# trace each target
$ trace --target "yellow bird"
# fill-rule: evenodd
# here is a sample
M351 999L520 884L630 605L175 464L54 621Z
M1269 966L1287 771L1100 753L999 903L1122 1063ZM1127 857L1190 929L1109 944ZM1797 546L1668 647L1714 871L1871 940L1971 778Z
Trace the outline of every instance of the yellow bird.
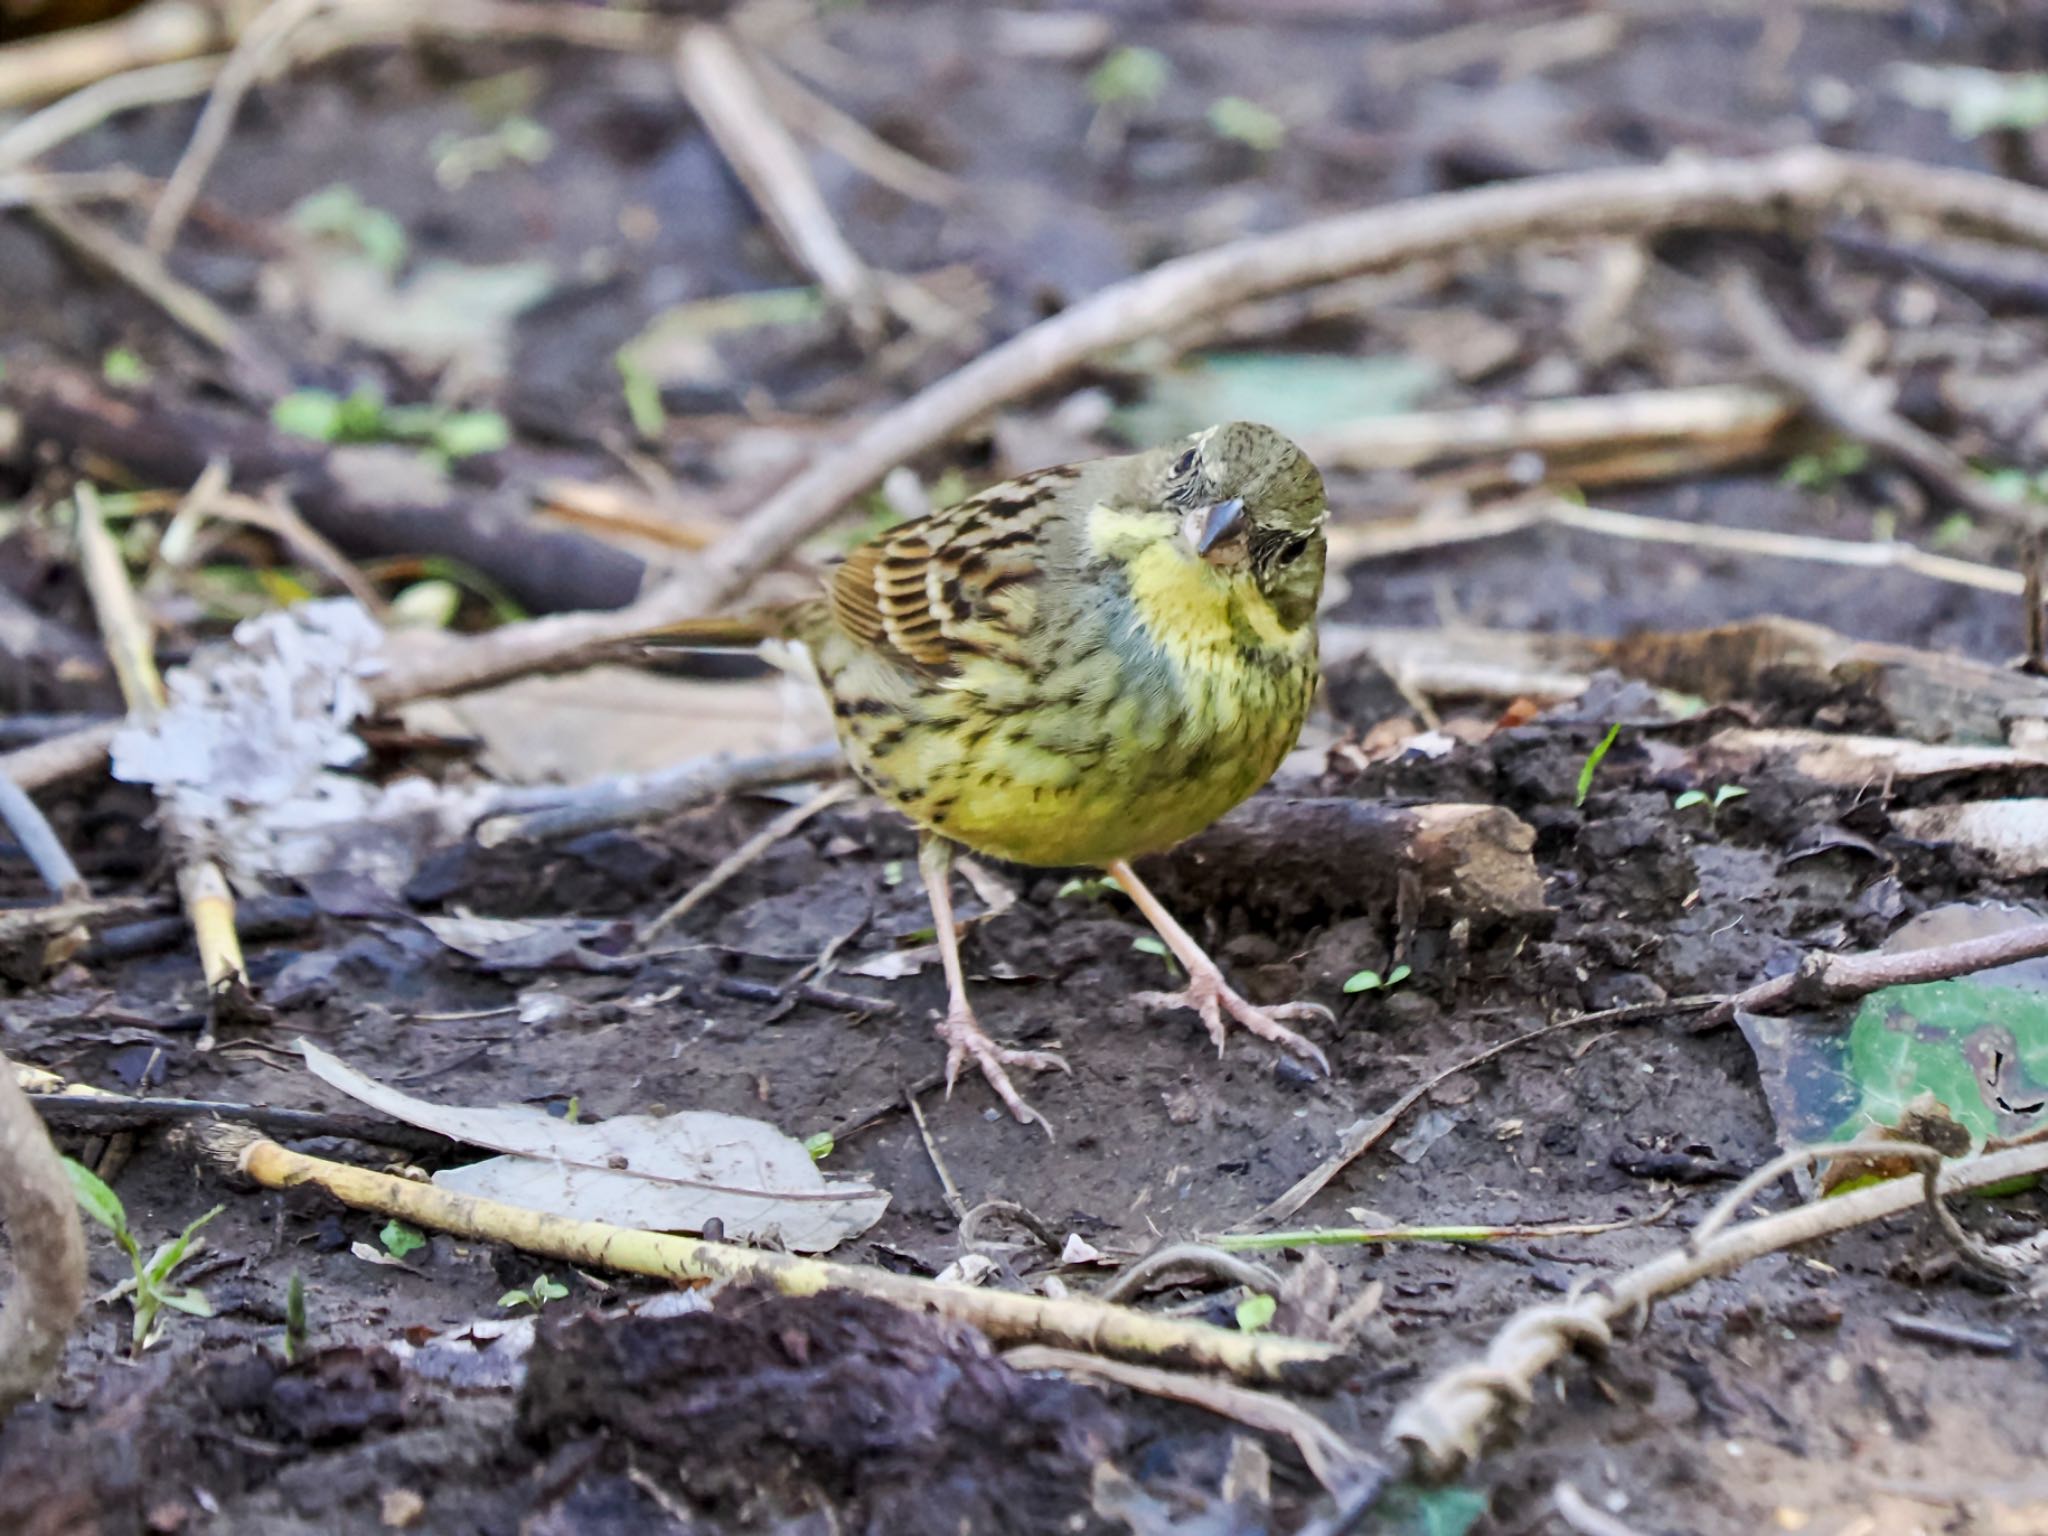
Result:
M1066 1069L1058 1054L1000 1047L978 1025L967 996L949 890L953 847L1031 866L1104 868L1151 923L1189 978L1181 992L1139 994L1146 1006L1195 1009L1221 1051L1228 1019L1328 1070L1323 1052L1286 1022L1331 1014L1317 1004L1259 1007L1242 998L1131 869L1131 859L1168 848L1201 830L1263 785L1298 739L1318 678L1315 615L1324 574L1326 501L1320 473L1291 441L1263 425L1229 422L1153 451L1035 471L881 534L835 569L826 595L755 619L759 629L803 642L829 695L838 734L855 774L914 821L950 997L937 1033L948 1045L947 1088L969 1056L1018 1120L1046 1123L1013 1087L1006 1068Z

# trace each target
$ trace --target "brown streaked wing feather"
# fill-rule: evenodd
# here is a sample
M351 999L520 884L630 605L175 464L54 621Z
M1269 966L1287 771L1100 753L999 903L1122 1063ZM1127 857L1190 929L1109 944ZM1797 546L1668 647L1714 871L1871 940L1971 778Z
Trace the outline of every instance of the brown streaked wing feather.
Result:
M952 508L899 526L853 552L834 573L830 593L833 616L849 634L926 670L941 670L957 665L962 652L1014 656L1036 608L1032 588L1041 573L1040 531L1053 496L1077 474L1064 467L1037 472L996 486Z

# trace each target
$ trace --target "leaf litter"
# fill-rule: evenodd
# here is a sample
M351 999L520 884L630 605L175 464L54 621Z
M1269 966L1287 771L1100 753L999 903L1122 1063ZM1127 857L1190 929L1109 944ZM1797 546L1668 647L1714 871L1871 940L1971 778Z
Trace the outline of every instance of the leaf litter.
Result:
M650 1230L701 1233L708 1221L720 1222L729 1238L821 1253L870 1228L888 1208L890 1195L860 1180L825 1177L802 1142L761 1121L711 1111L683 1111L666 1116L625 1115L594 1123L572 1122L528 1106L472 1107L442 1105L421 1100L370 1079L310 1042L299 1041L308 1069L329 1085L398 1120L507 1155L435 1173L433 1183L451 1190L566 1217Z

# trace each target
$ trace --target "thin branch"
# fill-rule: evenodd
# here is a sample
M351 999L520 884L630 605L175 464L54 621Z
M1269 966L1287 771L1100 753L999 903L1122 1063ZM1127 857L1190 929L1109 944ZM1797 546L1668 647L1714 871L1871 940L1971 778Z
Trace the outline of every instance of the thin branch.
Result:
M749 49L749 57L758 82L784 115L821 147L833 153L873 181L913 200L945 208L959 201L966 189L961 182L880 138L857 119L834 106L763 53Z
M272 0L248 24L214 81L206 103L188 143L154 207L145 230L144 247L160 258L171 249L206 177L227 140L244 97L279 56L295 30L331 0Z
M1814 353L1797 342L1765 300L1753 276L1735 269L1719 285L1723 310L1766 374L1802 399L1811 413L1834 429L1899 463L1939 498L2006 527L2037 533L2048 527L2048 515L2027 503L1998 493L1953 449L1891 409L1892 387L1848 360Z
M83 1303L86 1268L83 1234L71 1185L44 1127L20 1088L13 1064L0 1055L0 1216L4 1216L16 1281L0 1321L0 1419L42 1387L61 1359L64 1343Z
M764 788L832 776L844 771L844 758L836 744L829 743L793 751L736 758L728 755L694 759L652 774L616 776L548 794L548 801L537 808L513 814L494 815L480 823L475 832L477 843L488 848L519 842L552 841L597 830L666 818L736 791Z
M1433 1478L1454 1474L1477 1457L1504 1409L1532 1407L1538 1378L1575 1348L1606 1348L1619 1324L1646 1321L1651 1304L1705 1279L1728 1273L1755 1259L1907 1212L1928 1199L1921 1179L1895 1179L1747 1222L1694 1247L1680 1247L1611 1281L1583 1289L1564 1303L1546 1303L1518 1311L1495 1335L1482 1360L1445 1371L1410 1397L1392 1417L1387 1439L1405 1450L1416 1473ZM1945 1164L1933 1184L1937 1199L2048 1172L2048 1143L2033 1143Z
M1405 555L1505 537L1535 527L1559 527L1627 541L1661 543L1765 558L1803 561L1872 570L1898 570L1932 580L2000 594L2022 595L2025 580L2021 572L1930 553L1903 541L1860 541L1695 523L1584 506L1550 497L1461 517L1398 521L1333 529L1329 542L1332 566Z
M222 65L218 58L190 58L143 67L100 80L56 101L0 132L0 169L10 170L26 166L68 141L126 112L196 96L210 88Z
M222 22L213 7L181 0L163 0L132 15L96 25L77 26L0 46L0 112L61 97L121 72L188 58L218 45Z
M854 796L859 787L848 780L834 783L770 821L725 858L642 930L638 941L643 948L759 858L768 849L822 811Z
M866 339L878 340L884 331L880 291L874 276L840 231L797 146L774 112L740 49L722 26L704 21L687 27L678 48L675 67L682 91L787 252L808 271Z
M53 894L63 901L72 902L86 900L90 894L82 876L34 800L5 774L0 772L0 823L5 825Z

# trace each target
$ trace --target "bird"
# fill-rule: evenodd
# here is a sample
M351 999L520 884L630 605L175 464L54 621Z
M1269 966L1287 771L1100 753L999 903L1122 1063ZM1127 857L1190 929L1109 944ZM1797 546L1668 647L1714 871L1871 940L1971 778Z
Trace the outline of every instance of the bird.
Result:
M1321 474L1297 446L1273 427L1236 420L1145 451L1035 470L883 531L835 566L819 596L728 620L687 621L662 637L777 638L801 644L829 700L836 734L855 776L914 823L949 999L935 1031L947 1046L947 1093L970 1058L1016 1120L1052 1128L1011 1082L1010 1069L1070 1070L1060 1053L1001 1046L980 1027L968 996L949 886L956 849L1026 867L1104 869L1155 930L1187 978L1183 990L1137 994L1141 1006L1194 1009L1221 1053L1230 1022L1328 1071L1325 1053L1289 1024L1333 1015L1310 1001L1260 1007L1244 998L1132 869L1132 861L1190 838L1262 787L1297 741L1319 679L1315 618L1325 573L1327 502Z

